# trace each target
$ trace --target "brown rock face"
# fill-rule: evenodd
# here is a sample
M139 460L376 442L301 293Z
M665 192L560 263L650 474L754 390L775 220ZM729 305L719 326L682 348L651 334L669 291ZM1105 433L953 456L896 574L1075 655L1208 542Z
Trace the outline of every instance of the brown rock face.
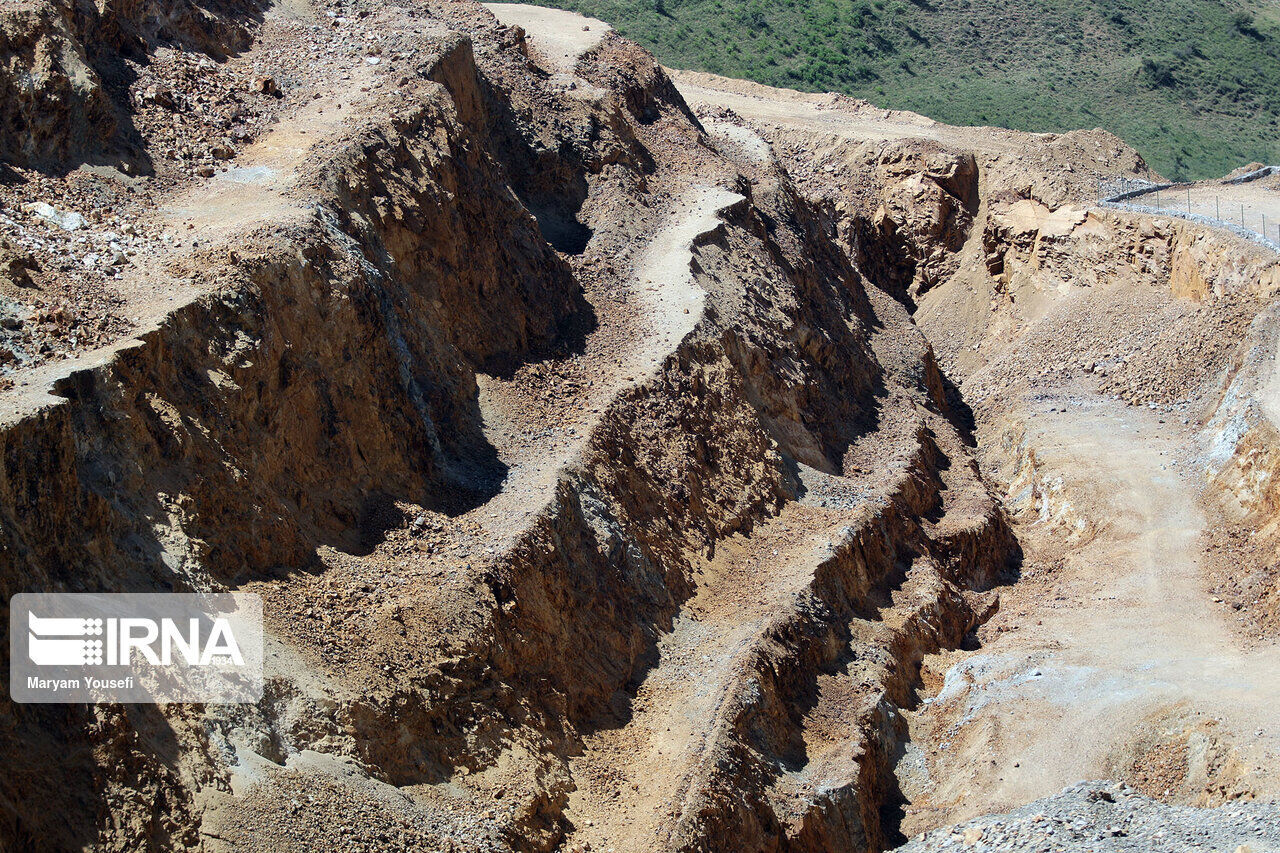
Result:
M883 287L912 301L936 284L952 276L959 265L958 253L964 246L978 207L978 168L974 155L953 153L940 149L920 150L919 146L907 146L883 153L876 169L881 182L881 201L871 218L856 217L851 226L859 265Z
M109 149L139 103L106 99L99 60L173 41L215 55L287 44L280 32L328 45L335 93L269 85L255 70L253 96L280 96L278 120L240 152L224 137L147 211L160 236L110 282L139 327L84 360L47 361L14 373L0 433L0 591L246 590L264 596L270 657L266 695L257 705L48 708L3 704L0 846L16 849L590 849L648 850L881 848L894 837L892 769L924 655L958 644L989 616L1018 544L977 470L932 351L902 306L953 265L951 244L973 224L978 176L973 160L939 151L885 153L877 256L901 250L879 277L858 271L823 206L806 200L777 162L716 144L651 57L612 34L581 50L570 72L548 72L542 31L505 27L470 1L269 12L174 3L123 5L50 17L43 40L61 37L85 66L51 65L30 109L64 111L37 126L15 107L5 144L15 161L65 164ZM177 77L144 90L145 108L201 102Z
M115 109L74 30L71 9L44 3L13 11L6 10L0 20L0 58L4 59L0 76L0 148L8 161L21 165L57 165L69 159L84 155L116 133Z
M818 666L817 690L788 688L787 675L807 671L804 644L780 632L742 693L747 711L722 727L725 760L703 775L707 790L682 800L683 849L873 849L894 845L894 833L929 833L906 849L965 849L985 838L1022 851L1048 836L1046 819L1081 827L1080 817L1046 817L1055 798L1000 816L1082 778L1119 778L1174 803L1208 805L1252 797L1274 802L1280 783L1268 751L1277 733L1269 709L1280 695L1275 669L1277 456L1275 250L1257 239L1263 221L1275 228L1268 189L1238 193L1218 181L1152 197L1145 211L1097 202L1099 186L1146 175L1139 156L1103 130L1055 135L953 127L836 96L788 91L679 71L676 79L718 145L780 159L830 234L880 290L866 289L881 319L887 292L912 312L946 372L908 377L908 334L873 335L873 351L890 373L971 415L983 470L1003 491L1025 552L1021 580L1002 592L998 613L970 589L924 591L940 544L926 524L919 539L889 511L878 516L882 557L866 557L871 581L920 595L908 601L890 592L879 632L856 623L870 595L848 580L857 652ZM1177 218L1218 196L1252 235ZM972 571L985 548L1000 551L996 525L974 524L956 551ZM877 704L903 665L924 684L893 711ZM1214 686L1224 672L1248 673L1245 687L1227 698ZM1238 811L1197 816L1197 831L1231 825ZM900 745L894 774L881 773L881 743ZM873 567L911 562L902 587ZM941 652L972 620L983 620L961 649ZM849 756L854 751L858 778L826 772ZM1126 794L1117 784L1088 796L1109 803ZM838 612L841 598L827 587L819 599ZM1020 838L1022 816L1041 828ZM976 827L944 828L986 813ZM930 515L908 500L907 519ZM905 493L927 497L927 478ZM1240 642L1240 630L1263 640L1258 646ZM674 728L653 728L665 747ZM1081 848L1113 842L1078 838ZM866 675L881 660L888 674ZM589 837L592 847L617 833Z

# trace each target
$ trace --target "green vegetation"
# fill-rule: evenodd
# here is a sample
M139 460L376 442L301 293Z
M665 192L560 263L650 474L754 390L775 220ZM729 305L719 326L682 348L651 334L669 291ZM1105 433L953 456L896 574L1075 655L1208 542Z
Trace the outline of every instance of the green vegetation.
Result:
M599 17L653 50L665 64L805 90L839 90L886 107L908 109L954 124L988 124L1040 132L1105 126L1139 149L1155 169L1174 179L1214 177L1252 160L1280 164L1280 13L1272 0L831 0L531 0Z

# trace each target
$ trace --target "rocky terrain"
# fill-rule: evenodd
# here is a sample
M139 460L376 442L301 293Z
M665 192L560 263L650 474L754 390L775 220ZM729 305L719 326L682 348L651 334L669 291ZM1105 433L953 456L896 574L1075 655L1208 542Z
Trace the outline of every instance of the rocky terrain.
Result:
M1001 495L1023 550L1019 581L1001 591L1001 609L976 632L981 649L943 652L922 660L920 705L904 713L911 735L897 773L904 801L899 827L907 835L1045 797L1080 779L1113 777L1171 803L1204 806L1245 799L1276 800L1275 664L1276 548L1269 491L1274 330L1268 305L1277 283L1276 255L1236 237L1177 220L1091 208L1092 182L1140 168L1113 140L1096 132L1036 137L949 127L833 96L805 95L683 72L677 79L696 112L754 127L767 139L809 199L829 213L836 234L867 277L908 305L972 418L981 469Z
M666 69L597 20L471 0L81 3L45 0L2 10L0 238L0 443L0 592L236 590L261 594L266 609L267 693L258 705L0 705L0 850L886 850L913 834L1030 802L1082 779L1113 778L1177 806L1276 800L1275 502L1273 256L1224 232L1086 205L1098 179L1144 172L1136 153L1100 131L1051 136L948 127L837 96L810 96ZM1213 844L1273 806L1207 811ZM1165 813L1115 788L1137 823Z
M931 853L935 851L998 850L1027 850L1048 845L1053 849L1069 851L1231 850L1264 852L1280 848L1280 830L1273 807L1245 803L1212 812L1201 809L1163 805L1139 794L1124 785L1082 783L1054 796L1030 804L1006 816L981 818L957 827L929 832L899 849L904 853Z

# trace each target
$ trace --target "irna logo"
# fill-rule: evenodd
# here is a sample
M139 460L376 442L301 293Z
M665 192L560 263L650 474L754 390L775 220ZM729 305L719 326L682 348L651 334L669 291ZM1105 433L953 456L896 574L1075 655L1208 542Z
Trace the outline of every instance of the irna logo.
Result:
M95 594L21 593L10 599L10 695L17 702L97 703L101 702L210 703L258 702L263 690L262 598L254 594L228 593L186 594Z
M29 612L28 656L32 663L41 666L96 665L129 666L135 654L140 656L152 665L171 666L178 654L189 666L206 666L223 663L244 666L244 659L227 618L216 618L203 626L200 618L187 618L185 627L173 618L109 618L41 617Z

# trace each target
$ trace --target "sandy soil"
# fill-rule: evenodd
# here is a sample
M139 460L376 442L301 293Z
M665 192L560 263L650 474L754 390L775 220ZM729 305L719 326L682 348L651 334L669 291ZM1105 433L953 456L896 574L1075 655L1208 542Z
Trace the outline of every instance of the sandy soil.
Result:
M1275 242L1280 242L1280 190L1265 181L1259 181L1232 186L1215 180L1144 195L1133 200L1135 204L1140 204L1179 214L1187 213L1214 218L1255 232Z
M1202 535L1206 524L1185 450L1188 436L1150 412L1092 396L1033 404L1027 414L1029 438L1046 481L1058 481L1063 502L1046 513L1080 519L1094 535L1074 544L1025 524L1022 530L1030 577L1007 592L1001 614L985 629L990 639L978 654L957 653L927 662L945 676L941 690L911 718L919 742L936 744L928 765L904 763L904 787L915 804L904 828L910 832L1020 805L1080 780L1154 771L1152 751L1191 732L1203 732L1204 760L1231 765L1210 768L1237 781L1240 790L1280 796L1280 718L1272 712L1280 701L1280 644L1246 645L1211 602L1202 570Z
M571 73L580 57L597 46L612 29L610 25L602 21L559 10L517 3L489 3L484 5L504 24L521 26L526 32L539 57L553 70L564 73Z
M708 106L727 107L746 119L762 121L782 127L824 132L857 141L891 141L917 139L948 143L998 153L1014 153L1020 150L1019 134L992 128L968 128L945 125L912 112L888 110L840 95L800 93L705 73L669 69L669 73L691 107Z
M632 716L622 728L605 728L587 738L584 754L572 763L579 790L572 794L567 815L578 830L571 844L589 843L591 850L615 849L620 853L640 853L669 846L668 834L682 813L691 779L712 758L707 754L715 732L707 723L721 719L718 709L741 676L763 625L769 617L794 600L811 577L811 568L826 555L836 529L850 520L848 512L830 512L793 504L766 528L732 542L703 572L697 593L659 644L659 662L649 672L632 705Z
M1280 699L1280 644L1255 642L1244 636L1210 588L1209 517L1216 517L1189 449L1195 447L1195 421L1125 404L1086 381L1063 387L1046 377L1077 363L1068 348L1130 338L1149 342L1164 334L1150 310L1172 312L1168 298L1135 281L1101 293L1029 289L1016 299L1025 324L958 357L972 380L961 389L982 397L990 380L1024 389L1006 398L979 431L993 447L1010 423L1022 423L1049 503L1017 530L1026 553L1023 580L1002 592L1002 610L980 633L981 650L943 653L924 662L926 695L908 718L912 736L897 772L908 804L901 829L907 834L1018 806L1085 779L1122 778L1167 801L1206 805L1241 796L1275 799L1280 793L1280 719L1273 711ZM687 101L712 115L726 107L767 138L843 138L854 144L920 140L999 157L1032 172L1047 162L1028 143L1046 138L985 129L945 127L913 114L887 111L839 96L791 92L699 73L672 72ZM1246 223L1260 230L1263 211L1272 227L1280 221L1280 192L1263 184L1228 187L1215 183L1193 189L1193 210L1211 215L1215 195L1245 207ZM930 294L921 302L926 333L951 323L983 328L996 305L956 303L966 289L951 287ZM818 179L841 180L838 167L818 170ZM1185 322L1209 323L1215 309L1206 306L1204 315ZM1230 299L1217 308L1229 314Z

